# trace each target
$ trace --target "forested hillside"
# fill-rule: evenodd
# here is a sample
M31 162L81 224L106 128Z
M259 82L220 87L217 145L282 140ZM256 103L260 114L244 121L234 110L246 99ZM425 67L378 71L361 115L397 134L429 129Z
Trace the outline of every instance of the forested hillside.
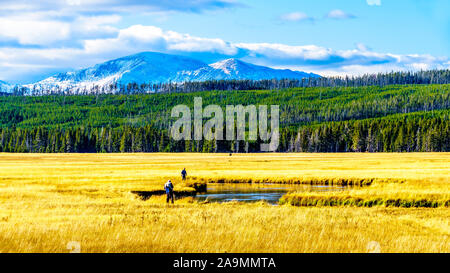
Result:
M450 103L450 85L391 85L387 86L343 87L309 87L274 90L234 91L212 91L181 93L120 95L60 96L12 96L0 97L0 151L7 152L182 152L186 151L203 152L259 152L259 142L193 141L179 142L169 139L168 129L175 119L170 118L171 108L179 104L185 104L192 108L194 97L202 97L204 106L212 104L221 105L224 110L226 105L280 105L281 142L279 152L409 152L450 151L450 130L449 125Z

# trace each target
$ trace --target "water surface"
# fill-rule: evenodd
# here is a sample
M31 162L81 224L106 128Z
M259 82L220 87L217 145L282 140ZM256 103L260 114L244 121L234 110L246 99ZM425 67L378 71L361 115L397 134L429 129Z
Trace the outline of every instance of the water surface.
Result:
M201 193L197 194L196 199L200 201L221 202L219 203L232 201L247 202L256 202L264 200L272 204L277 204L280 198L287 193L295 191L308 192L335 191L341 191L346 189L347 187L340 186L308 185L273 184L208 184L207 189L207 193Z

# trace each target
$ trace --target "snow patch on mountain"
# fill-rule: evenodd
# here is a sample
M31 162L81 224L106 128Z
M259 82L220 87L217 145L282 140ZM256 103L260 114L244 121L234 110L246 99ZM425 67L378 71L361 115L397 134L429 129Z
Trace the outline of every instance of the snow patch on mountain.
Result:
M238 67L238 61L235 59L229 59L214 63L209 66L215 69L223 71L226 74L230 75L231 73L231 71L236 71Z
M6 82L0 80L0 93L11 93L13 88L14 87Z
M279 79L300 79L312 77L320 77L319 75L311 74L289 70L278 70L262 66L258 66L235 59L229 59L214 63L194 71L185 71L178 73L177 77L172 81L177 82L195 81L218 80L256 80Z

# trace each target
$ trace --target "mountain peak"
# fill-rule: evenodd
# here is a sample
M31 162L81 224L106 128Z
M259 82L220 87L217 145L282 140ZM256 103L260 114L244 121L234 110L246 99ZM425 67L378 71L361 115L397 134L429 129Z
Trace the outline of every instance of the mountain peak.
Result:
M224 59L226 60L219 61L215 63L211 64L211 66L220 66L231 65L241 63L243 62L239 60L234 58L230 58L228 59Z
M225 73L227 74L231 74L232 71L236 71L240 65L245 64L241 61L233 58L229 58L231 59L228 59L211 64L210 65L212 68L221 70Z

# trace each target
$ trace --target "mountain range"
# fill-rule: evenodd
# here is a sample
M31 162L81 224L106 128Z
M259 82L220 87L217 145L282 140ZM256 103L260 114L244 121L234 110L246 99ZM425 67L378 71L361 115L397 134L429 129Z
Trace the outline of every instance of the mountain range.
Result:
M212 80L247 80L284 79L300 79L320 76L315 74L289 70L281 70L247 63L237 59L228 59L211 64L207 64L201 61L192 58L153 52L144 52L124 57L102 63L85 69L57 74L41 81L23 86L29 89L44 90L90 90L93 86L104 87L109 86L113 84L126 85L130 83L135 83L139 84L148 83L155 84L172 82L177 83ZM11 90L11 86L4 82L0 82L0 89L3 84L5 90Z

